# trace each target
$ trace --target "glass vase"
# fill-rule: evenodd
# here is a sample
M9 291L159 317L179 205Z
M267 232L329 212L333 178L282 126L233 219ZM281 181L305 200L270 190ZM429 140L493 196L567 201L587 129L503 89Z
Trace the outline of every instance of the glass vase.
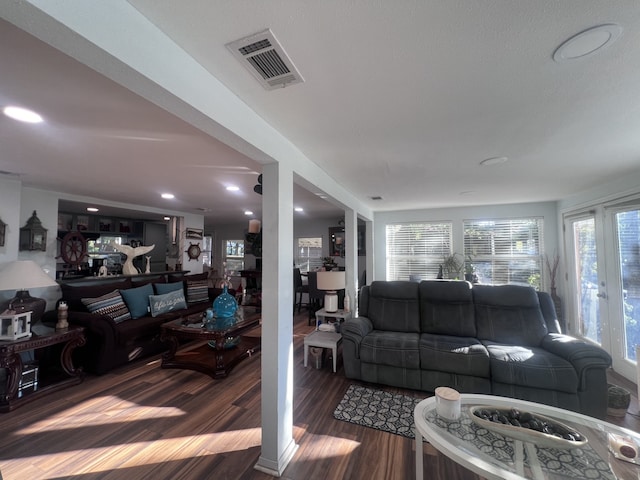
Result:
M217 326L220 330L232 326L235 322L235 314L238 308L237 300L232 295L228 293L228 288L225 284L223 291L213 302L213 309L215 313Z

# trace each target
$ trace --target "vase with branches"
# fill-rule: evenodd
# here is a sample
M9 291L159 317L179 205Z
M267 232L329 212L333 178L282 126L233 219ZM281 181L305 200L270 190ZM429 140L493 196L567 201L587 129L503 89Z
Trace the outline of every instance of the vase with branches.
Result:
M555 253L551 259L548 255L545 255L545 262L549 277L549 282L550 294L553 301L558 319L563 326L563 315L561 298L558 296L556 288L556 278L560 259L559 254Z
M548 255L545 255L545 261L549 277L551 294L554 295L556 292L556 279L557 271L559 264L559 256L556 252L551 260Z

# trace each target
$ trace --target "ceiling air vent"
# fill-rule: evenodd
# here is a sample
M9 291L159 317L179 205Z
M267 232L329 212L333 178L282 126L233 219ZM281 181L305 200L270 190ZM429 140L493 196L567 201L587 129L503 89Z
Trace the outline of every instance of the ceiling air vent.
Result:
M226 44L226 46L256 78L267 90L286 87L294 84L304 82L303 78L285 52L269 28L263 31L236 41Z

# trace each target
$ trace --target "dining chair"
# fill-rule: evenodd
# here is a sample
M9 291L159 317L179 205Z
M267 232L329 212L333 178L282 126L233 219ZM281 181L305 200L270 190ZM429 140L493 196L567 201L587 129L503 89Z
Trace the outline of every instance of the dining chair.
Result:
M317 272L313 272L309 271L307 276L308 280L308 288L309 302L308 306L309 314L309 325L315 322L315 312L321 308L322 308L325 292L317 289Z
M298 307L298 314L301 311L303 294L309 294L309 287L303 283L302 277L301 273L300 268L293 268L294 282L294 301L293 310L295 315L296 303ZM309 305L307 303L307 308Z

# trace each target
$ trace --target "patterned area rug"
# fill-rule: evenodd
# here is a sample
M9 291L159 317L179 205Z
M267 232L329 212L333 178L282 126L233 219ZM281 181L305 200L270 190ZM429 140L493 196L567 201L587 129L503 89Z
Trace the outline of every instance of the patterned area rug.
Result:
M414 438L414 424L413 415L415 406L426 397L418 398L400 394L396 394L372 388L351 384L333 414L336 419L380 430L407 437Z

